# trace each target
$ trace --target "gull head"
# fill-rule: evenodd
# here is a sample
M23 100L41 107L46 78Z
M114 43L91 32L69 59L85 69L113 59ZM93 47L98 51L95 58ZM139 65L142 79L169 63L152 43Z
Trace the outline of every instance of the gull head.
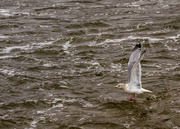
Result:
M126 87L126 84L122 83L120 83L116 86L113 87L116 88L123 89L123 91Z

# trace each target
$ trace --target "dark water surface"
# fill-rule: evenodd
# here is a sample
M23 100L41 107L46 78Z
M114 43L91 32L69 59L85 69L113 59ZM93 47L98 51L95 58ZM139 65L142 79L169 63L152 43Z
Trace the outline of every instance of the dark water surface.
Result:
M180 0L80 0L0 0L0 82L0 128L5 129L58 129L98 129L149 128L180 129L180 124L180 55ZM120 82L127 82L127 65L129 56L135 44L141 42L144 49L148 50L142 63L142 79L143 87L153 91L153 94L145 94L139 95L136 103L127 102L127 98L132 96L112 87Z

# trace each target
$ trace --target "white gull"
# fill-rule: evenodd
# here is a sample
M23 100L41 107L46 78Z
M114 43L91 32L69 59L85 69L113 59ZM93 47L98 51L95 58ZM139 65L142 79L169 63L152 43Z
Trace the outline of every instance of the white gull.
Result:
M146 51L141 52L141 43L137 44L136 44L134 48L132 54L131 52L130 58L128 64L128 83L124 84L125 83L120 83L116 86L113 87L115 88L119 88L124 90L124 92L128 93L133 94L133 96L129 98L127 99L132 100L133 97L135 97L135 99L133 101L135 102L137 98L137 94L140 94L146 92L150 92L152 91L142 88L141 79L141 66L140 61L142 60L143 56Z

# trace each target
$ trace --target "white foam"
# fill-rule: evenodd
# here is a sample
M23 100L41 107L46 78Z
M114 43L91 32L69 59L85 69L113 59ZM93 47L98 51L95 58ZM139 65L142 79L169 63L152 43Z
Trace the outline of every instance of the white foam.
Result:
M26 102L32 102L37 103L39 101L37 100L33 100L29 99L31 100L26 100Z
M49 42L45 42L37 43L33 43L33 46L37 47L41 47L45 45L50 45L56 41L51 41Z
M63 46L64 50L67 50L70 46L70 41L67 41Z
M9 53L13 50L17 49L24 50L29 50L37 48L35 49L40 48L41 48L46 45L50 45L55 42L51 41L51 42L47 42L37 43L30 44L23 46L17 46L7 47L4 49L3 49L2 53Z
M59 98L53 98L55 99L51 102L53 103L54 103L54 104L58 102L62 102L63 104L66 103L73 103L77 101L76 99L66 99L68 100Z
M85 120L85 118L81 118L77 121L81 121Z
M45 67L51 67L52 65L47 63L42 65Z
M118 39L107 39L103 42L105 43L109 43L120 42L128 40L134 40L138 39L149 40L151 42L155 42L160 41L165 39L158 38L146 37L139 37L133 36L129 36L124 38Z
M11 15L9 10L7 9L0 9L0 15L6 16L10 16Z
M51 63L46 63L41 66L48 67L53 67L58 65Z
M180 40L180 34L177 34L179 35L167 37L166 39L171 39L177 42L178 40L179 38Z
M7 115L1 116L0 115L0 119L4 119L4 120L9 118L9 115L5 114Z
M93 104L89 103L87 103L82 106L84 107L94 107Z
M169 63L167 63L166 66L166 68L163 68L168 71L174 70L179 67L179 65L180 63L173 64Z
M12 12L13 15L30 15L30 13L28 12Z
M18 56L11 56L7 55L5 56L0 56L0 59L5 59L17 57Z
M15 71L13 70L4 69L0 69L0 73L1 72L5 74L9 74L7 75L14 76L15 75Z
M64 102L68 103L72 103L78 101L75 99L71 99L67 100L63 99L63 103L66 103Z
M52 105L54 106L50 109L57 108L62 108L64 105L60 103L56 105Z
M140 5L139 5L135 2L133 3L131 3L133 4L128 6L130 7L140 7Z
M152 25L154 23L151 21L150 22L142 23L138 24L137 27L139 30L140 26Z
M40 122L41 121L45 121L45 117L39 117Z
M140 7L139 3L137 2L133 2L131 3L125 3L124 6L129 7Z
M101 45L107 43L114 43L121 42L129 40L138 40L136 39L149 40L147 41L154 43L152 42L164 41L162 40L172 39L176 41L180 38L180 34L176 35L178 36L164 37L166 38L160 38L146 37L132 36L125 37L120 39L107 39L103 42L98 45Z
M37 111L37 114L44 114L46 112L43 110L41 111Z
M121 64L117 64L111 63L111 65L110 65L112 69L113 69L117 71L121 71L122 65Z
M0 35L0 39L5 39L10 37L8 36L6 36Z
M1 106L5 104L6 103L1 102L0 105Z
M94 66L100 66L99 62L93 62L93 60L90 64Z
M39 122L37 120L33 120L30 124L30 126L35 128L36 127L38 126L36 124Z
M5 67L4 69L0 69L0 73L2 73L9 76L20 75L24 75L25 74L24 70L23 72L17 71L17 69L14 69Z
M101 82L97 84L97 86L101 86L102 84L102 82Z
M56 103L60 101L61 101L62 103L63 99L57 98L55 98L52 103Z
M72 39L68 41L63 45L63 49L65 53L70 53L68 50L68 48L72 45L70 44L72 41Z
M130 126L130 124L124 124L122 125L126 128L129 128Z
M26 50L30 49L30 46L28 45L24 46L18 46L6 47L3 51L3 53L9 53L13 50L18 49Z
M66 86L61 86L59 87L68 89L68 87Z

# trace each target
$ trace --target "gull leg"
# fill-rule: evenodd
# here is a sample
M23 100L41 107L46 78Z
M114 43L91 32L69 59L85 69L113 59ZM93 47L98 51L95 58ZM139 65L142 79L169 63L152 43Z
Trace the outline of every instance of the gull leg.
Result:
M136 102L137 96L135 93L134 97L135 95L135 100L134 98L133 102Z
M131 97L127 99L131 101L132 101L132 98L136 96L134 95Z

